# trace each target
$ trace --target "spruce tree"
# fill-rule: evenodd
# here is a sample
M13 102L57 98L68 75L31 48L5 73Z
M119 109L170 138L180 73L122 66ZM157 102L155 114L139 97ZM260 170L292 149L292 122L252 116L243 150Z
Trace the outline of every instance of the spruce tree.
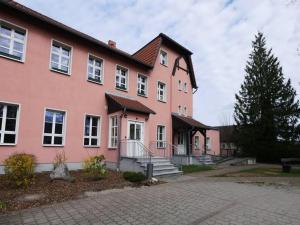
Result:
M272 49L268 50L266 47L265 38L260 31L255 37L255 41L252 42L253 49L246 64L245 73L245 79L238 94L236 94L236 101L234 109L234 117L236 124L236 140L238 145L244 154L257 157L260 160L273 160L277 151L282 151L277 146L285 146L293 144L300 138L300 128L299 124L300 112L299 100L296 100L296 92L291 85L290 79L285 81L279 61L272 53Z

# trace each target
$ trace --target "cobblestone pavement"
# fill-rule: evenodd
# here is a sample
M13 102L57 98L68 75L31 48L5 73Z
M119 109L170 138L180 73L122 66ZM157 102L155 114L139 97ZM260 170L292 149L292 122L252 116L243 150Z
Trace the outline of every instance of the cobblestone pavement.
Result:
M0 215L0 225L39 224L63 224L67 225L78 224L86 225L91 224L97 225L104 224L134 224L138 225L147 224L157 224L161 225L168 224L176 225L183 224L193 225L200 224L214 224L218 225L227 224L247 225L262 224L266 225L271 224L291 224L300 225L300 187L294 187L282 185L257 185L246 183L237 183L232 180L220 179L222 180L188 176L181 176L180 178L168 183L156 186L133 189L127 189L120 191L98 193L92 197L31 209Z

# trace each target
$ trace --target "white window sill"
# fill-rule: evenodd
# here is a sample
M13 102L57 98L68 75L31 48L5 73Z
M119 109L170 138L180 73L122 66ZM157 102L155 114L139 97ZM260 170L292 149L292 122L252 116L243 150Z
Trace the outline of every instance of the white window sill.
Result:
M0 146L16 146L16 143L0 143Z
M85 145L82 147L89 148L100 148L100 145L94 145L96 146L90 145Z
M94 83L99 85L103 85L103 82L99 82L87 79L88 82Z
M146 95L141 94L137 93L137 95L141 97L148 98L148 96Z
M157 99L157 101L164 103L166 103L166 101L165 100L161 100Z
M51 68L50 67L50 71L62 74L67 76L71 76L71 74L70 73L62 72L62 71Z
M20 60L16 59L15 58L3 55L0 54L0 57L8 59L14 61L21 63L25 63L25 60L24 59Z
M44 144L41 146L46 147L64 147L64 145L56 145L52 144L54 145L50 144Z
M128 88L124 89L117 87L115 87L116 89L117 90L125 92L128 92L128 89L126 89Z

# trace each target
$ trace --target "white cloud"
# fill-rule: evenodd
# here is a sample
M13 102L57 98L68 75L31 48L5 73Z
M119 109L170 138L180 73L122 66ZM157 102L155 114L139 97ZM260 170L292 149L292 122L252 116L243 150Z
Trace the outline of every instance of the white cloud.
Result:
M238 91L244 76L244 69L246 61L251 50L251 42L258 31L262 31L267 39L267 45L273 48L274 52L281 62L286 78L291 78L293 84L299 95L300 91L300 80L299 71L300 57L297 52L297 48L300 48L300 1L294 0L256 0L246 1L242 0L226 1L219 0L214 1L206 0L201 1L191 0L167 0L163 1L155 0L146 0L142 1L132 0L128 1L108 0L75 0L71 1L65 0L54 0L50 1L38 0L19 0L17 1L68 25L104 41L111 39L116 40L119 48L132 53L156 36L159 32L164 32L194 52L193 59L199 89L194 96L194 116L209 125L217 125L223 122L219 119L231 113L234 100L234 94Z

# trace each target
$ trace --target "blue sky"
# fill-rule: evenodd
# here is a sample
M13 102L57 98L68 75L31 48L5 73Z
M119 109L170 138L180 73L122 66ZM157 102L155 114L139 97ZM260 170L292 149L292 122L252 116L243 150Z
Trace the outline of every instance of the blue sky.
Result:
M239 89L244 77L244 70L246 61L251 50L251 42L258 31L262 31L266 37L268 47L272 47L274 53L280 60L286 78L292 78L292 85L300 95L300 0L206 0L127 0L71 0L18 0L18 2L46 15L103 41L111 39L117 41L117 47L130 53L134 52L161 32L165 33L194 52L193 59L199 89L194 96L194 117L209 125L220 125L234 122L231 118L234 104L234 95Z

